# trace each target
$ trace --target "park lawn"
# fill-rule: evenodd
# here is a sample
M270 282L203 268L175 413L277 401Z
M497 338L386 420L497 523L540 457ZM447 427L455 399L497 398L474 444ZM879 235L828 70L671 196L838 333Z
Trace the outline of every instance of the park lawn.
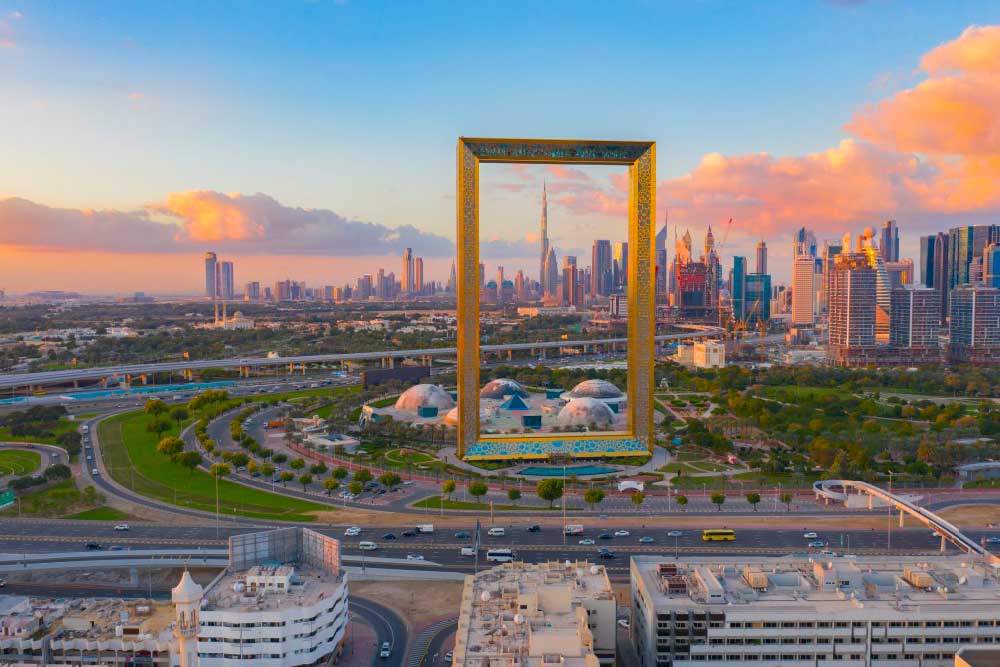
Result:
M765 386L760 389L759 393L763 396L777 400L784 400L789 399L800 400L804 398L815 398L827 396L845 397L854 395L854 393L837 387L818 387L791 385L781 385L777 386Z
M415 465L428 463L435 460L435 458L423 452L410 450L404 453L401 449L395 449L385 453L385 460L391 463L398 464L406 464Z
M39 453L35 452L19 450L2 450L0 453L0 477L9 475L20 476L25 476L34 473L41 466L41 457Z
M82 492L75 487L72 480L68 479L41 490L28 491L19 497L19 502L13 506L0 512L1 516L33 516L51 518L59 518L88 509L100 506L104 501L103 496L94 492L93 487L88 487L89 492Z
M978 480L966 482L963 484L963 488L967 489L990 488L1000 488L1000 479L988 479L986 480Z
M797 484L810 485L820 478L820 473L816 472L804 473L767 473L754 471L733 474L732 479L753 483L759 487L777 487L779 484L788 488L792 488Z
M156 444L161 437L180 434L182 426L172 422L171 429L159 436L146 430L147 417L141 410L114 416L99 423L100 442L106 465L116 481L140 494L168 503L210 512L215 512L215 480L206 471L190 470L155 451ZM315 520L314 512L334 511L332 507L291 497L271 493L223 479L218 484L221 513L264 519L306 522Z
M665 465L658 469L659 472L673 473L676 474L680 473L689 474L698 474L700 471L692 467L686 462L675 461Z
M0 427L0 441L27 442L60 446L57 440L60 435L65 432L76 431L79 426L79 422L63 418L59 419L50 435L40 437L36 436L16 436L11 433L9 427Z
M104 506L80 512L66 517L67 519L78 520L105 521L114 521L127 520L133 518L132 515L112 507Z
M443 499L444 509L467 510L477 510L490 511L490 503L484 503ZM559 509L557 508L541 507L532 505L526 506L507 504L493 504L493 510L536 511L545 511ZM414 508L429 509L441 509L442 500L441 496L432 496L416 502L410 506Z

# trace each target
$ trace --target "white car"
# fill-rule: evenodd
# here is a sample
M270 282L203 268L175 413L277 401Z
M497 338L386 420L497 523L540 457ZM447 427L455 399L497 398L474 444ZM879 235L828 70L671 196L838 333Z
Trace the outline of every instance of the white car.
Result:
M578 541L579 545L594 545L596 541L590 538L585 538Z
M626 537L630 536L630 531L623 529L619 529L612 534L616 537Z
M387 642L383 642L379 654L379 658L389 658L391 654L391 645Z
M619 619L617 622L619 626L620 626L625 629L627 629L631 626L628 619Z
M406 556L406 560L411 561L425 561L424 556L423 556L419 554L409 554Z
M127 524L123 523L115 526L114 529L116 531L129 531L131 527Z
M346 529L344 535L349 537L358 536L361 534L362 530L359 526L354 526Z
M493 527L488 530L488 536L505 536L505 529L502 527Z
M669 537L675 537L673 538L679 537L683 535L682 531L676 530L672 530L667 533L668 538Z
M806 539L816 539L818 536L816 532L807 532L803 534L803 538Z
M817 540L809 542L808 546L811 548L821 548L825 547L825 543L820 540Z
M93 468L95 469L92 469L91 474L95 476L98 475L99 475L99 471L97 468Z

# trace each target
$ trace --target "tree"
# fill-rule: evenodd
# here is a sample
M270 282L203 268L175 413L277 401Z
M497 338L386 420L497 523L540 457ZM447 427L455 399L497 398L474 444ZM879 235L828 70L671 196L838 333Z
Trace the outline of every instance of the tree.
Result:
M327 466L324 463L320 462L311 465L309 469L310 473L314 475L320 475L325 474L328 470Z
M789 492L783 492L780 496L780 502L786 505L786 510L790 511L790 506L793 499L793 495Z
M213 463L210 469L210 474L217 478L222 478L228 476L232 470L230 465L226 463Z
M343 466L339 466L332 471L331 476L338 480L342 480L346 478L349 473L347 469Z
M595 506L601 503L605 496L604 491L598 488L589 488L584 494L584 501L591 506L591 510L593 510Z
M349 492L355 496L359 494L363 491L363 484L358 481L352 481L348 486Z
M711 502L717 506L718 511L721 511L721 506L726 502L726 497L724 493L720 492L715 492L711 494Z
M304 459L300 457L293 460L289 462L289 467L295 470L300 470L305 467L305 463Z
M549 508L553 506L555 500L559 499L563 496L564 488L563 480L554 478L547 478L539 481L536 488L536 492L538 497L549 502Z
M757 505L761 502L761 498L760 494L755 492L751 492L746 494L746 499L748 503L752 505L754 511L757 511Z
M677 504L683 509L685 509L688 502L688 498L684 495L677 495L676 500Z
M272 458L275 464L282 464L288 460L287 454L283 453L276 453Z
M170 424L169 420L158 417L153 417L146 423L146 431L154 433L158 435L170 429Z
M203 457L198 451L186 451L177 455L176 461L181 465L189 469L190 473L203 462Z
M253 475L260 472L260 464L253 460L249 460L246 467L247 468L247 472Z
M298 481L302 486L304 491L306 491L309 484L313 483L313 476L309 473L304 473L299 476Z
M442 492L449 501L452 495L456 489L456 482L453 480L446 480L442 486Z
M159 399L149 399L145 402L144 409L145 413L153 416L157 416L162 414L168 410L167 404L163 401Z
M481 500L482 496L484 496L488 493L489 489L488 485L484 482L476 481L469 484L467 490L470 495L477 499L477 502Z
M397 473L391 472L386 472L379 476L378 480L380 484L391 489L393 489L402 483L402 479Z
M172 420L180 422L189 419L189 412L183 407L175 407L169 413Z
M184 442L179 438L171 436L163 438L159 441L156 447L156 451L161 454L172 457L178 454L184 450Z
M340 482L335 479L329 476L323 483L324 488L331 494L340 487Z
M260 469L262 476L270 478L274 476L275 470L275 466L270 463L263 463Z
M283 486L287 486L287 482L294 479L294 474L289 471L282 471L279 475L279 481L281 481Z
M366 468L362 468L354 473L353 479L364 484L368 482L373 480L373 476L371 472Z
M512 488L507 491L507 496L510 501L515 504L521 499L521 493L517 488Z
M645 499L645 493L637 491L631 495L631 501L634 506L638 507L642 505Z
M231 464L237 468L241 468L246 467L249 463L249 456L244 452L234 452L231 458Z

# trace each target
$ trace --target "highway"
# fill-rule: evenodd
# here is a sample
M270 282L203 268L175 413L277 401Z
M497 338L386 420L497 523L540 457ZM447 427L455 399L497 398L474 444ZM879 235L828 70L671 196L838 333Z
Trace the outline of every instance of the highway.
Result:
M445 356L455 356L458 349L450 347L406 350L308 355L281 357L238 357L222 359L190 360L69 369L54 371L0 375L0 388L10 388L47 385L128 375L136 377L158 373L224 368L231 369L344 362L376 359ZM612 344L627 344L627 338L600 338L602 339L555 341L480 346L481 352L498 352ZM693 331L655 336L655 341L661 342L721 335L722 329L715 327L705 327Z

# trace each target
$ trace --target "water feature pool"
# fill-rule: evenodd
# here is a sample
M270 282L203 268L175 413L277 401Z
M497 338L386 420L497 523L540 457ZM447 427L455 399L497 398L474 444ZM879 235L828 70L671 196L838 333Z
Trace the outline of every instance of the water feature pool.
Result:
M233 386L237 383L230 381L207 382L167 385L134 386L129 389L113 389L78 392L64 395L68 400L86 400L99 398L116 397L140 394L151 394L169 392L182 392Z
M536 466L523 469L517 474L530 476L551 477L601 475L618 472L617 468L595 465L567 466L569 467L555 466Z

